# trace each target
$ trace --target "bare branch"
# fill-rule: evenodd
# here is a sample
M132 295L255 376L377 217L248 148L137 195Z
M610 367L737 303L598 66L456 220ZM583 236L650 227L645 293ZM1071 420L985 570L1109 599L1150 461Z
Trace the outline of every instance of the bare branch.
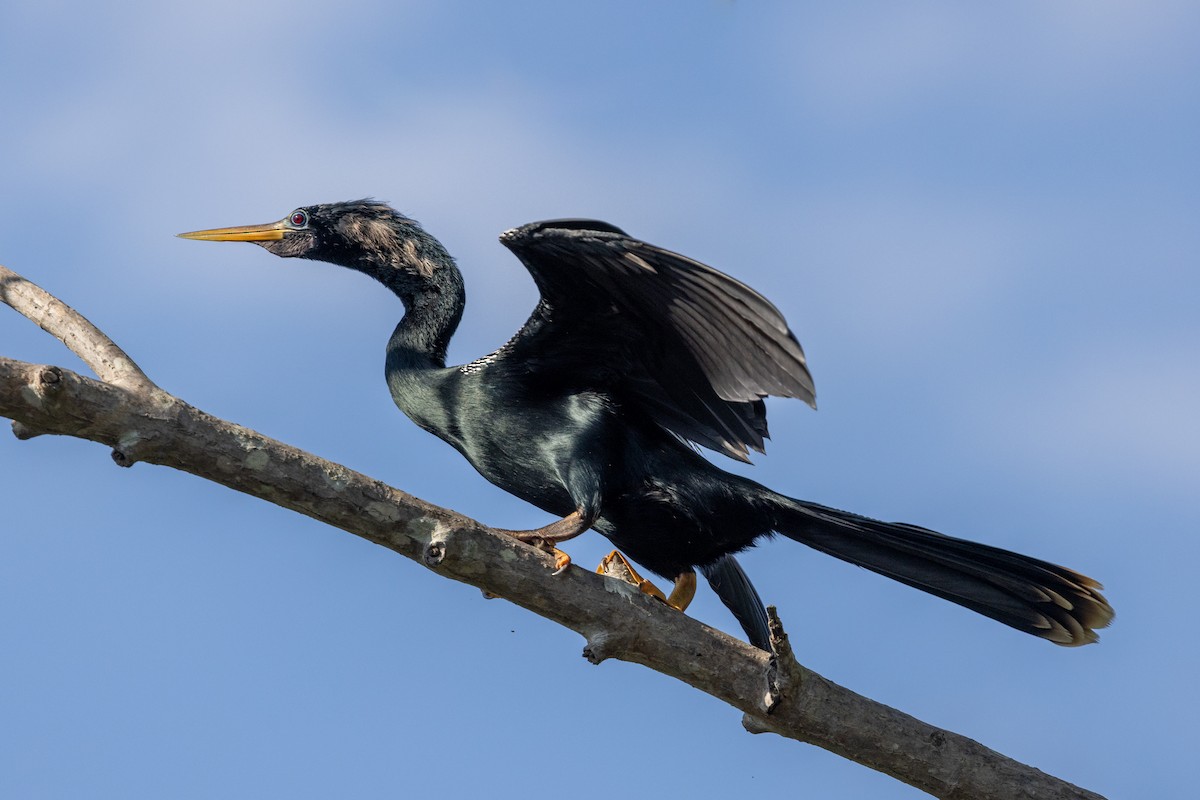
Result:
M155 385L126 353L107 336L79 313L38 286L0 264L0 300L61 341L87 364L102 381L127 388L143 390L158 389Z
M934 727L835 684L796 663L777 614L771 609L773 656L670 609L623 581L575 567L553 577L553 557L447 509L440 508L349 469L205 413L156 388L123 352L79 315L10 272L1 273L4 300L63 340L108 379L97 381L60 368L0 358L0 413L22 429L85 438L112 447L115 461L125 467L142 460L183 470L325 522L416 560L441 575L478 587L579 632L586 640L584 655L596 664L610 657L641 664L687 683L743 711L747 730L773 733L823 747L942 798L1040 798L1044 800L1100 797L1003 756L963 736Z

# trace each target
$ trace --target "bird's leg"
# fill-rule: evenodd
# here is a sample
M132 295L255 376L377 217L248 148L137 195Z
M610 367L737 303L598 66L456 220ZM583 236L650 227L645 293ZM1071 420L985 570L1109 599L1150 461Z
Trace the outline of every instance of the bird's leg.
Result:
M690 569L676 577L672 591L666 599L668 605L680 611L685 611L694 598L697 586L697 579L694 571Z
M498 532L506 534L523 542L545 546L555 557L555 576L564 571L571 563L570 556L557 548L555 544L577 537L590 527L591 521L582 510L578 509L562 519L537 529L520 531L496 528Z
M603 559L597 570L599 574L617 577L635 585L644 593L661 601L676 610L685 611L694 597L696 590L696 577L694 571L689 570L676 578L670 596L666 595L650 581L641 577L625 557L615 550Z

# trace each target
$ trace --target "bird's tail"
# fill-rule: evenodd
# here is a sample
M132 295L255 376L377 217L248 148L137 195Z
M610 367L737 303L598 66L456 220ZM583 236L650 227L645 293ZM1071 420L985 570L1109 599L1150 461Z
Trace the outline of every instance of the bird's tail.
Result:
M777 495L776 532L816 549L963 606L1015 628L1064 646L1078 646L1098 640L1094 629L1107 627L1115 613L1098 590L1103 587L1091 578L1051 563L990 546L947 536L913 525L883 522L847 512Z
M710 586L742 626L751 644L768 652L772 650L767 615L761 598L733 555L725 555L711 563L700 567Z

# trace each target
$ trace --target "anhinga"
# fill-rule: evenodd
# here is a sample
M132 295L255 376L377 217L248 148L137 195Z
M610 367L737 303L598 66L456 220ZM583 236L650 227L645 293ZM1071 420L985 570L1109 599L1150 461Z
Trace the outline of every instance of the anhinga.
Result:
M253 242L279 256L320 260L357 270L380 281L400 298L406 311L387 344L385 376L395 404L417 424L457 448L488 481L560 518L539 530L509 532L521 539L557 544L593 527L644 568L677 582L669 602L682 610L691 599L697 566L738 619L754 645L770 649L762 602L732 555L771 534L779 534L989 616L1013 627L1062 645L1089 644L1114 616L1096 581L1054 564L906 524L888 523L788 497L716 467L694 450L690 442L744 461L750 448L761 452L767 432L764 396L774 395L814 402L813 384L801 348L779 311L756 291L706 265L631 237L612 225L594 220L568 219L533 223L507 231L499 239L525 264L542 295L527 323L500 349L467 365L447 367L444 358L466 303L462 278L450 254L416 223L381 202L361 201L300 207L277 223L180 234L191 239Z

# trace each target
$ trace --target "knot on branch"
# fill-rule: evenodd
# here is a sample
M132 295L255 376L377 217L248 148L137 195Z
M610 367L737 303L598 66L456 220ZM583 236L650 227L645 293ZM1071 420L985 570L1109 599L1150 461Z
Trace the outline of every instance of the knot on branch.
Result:
M54 366L34 366L30 365L25 373L25 384L21 390L22 399L29 405L43 412L52 410L56 404L56 400L63 390L64 376L61 368ZM26 424L19 421L13 421L11 429L15 437L21 440L28 440L47 433L35 426Z
M580 631L588 643L584 645L582 655L591 663L598 664L608 660L608 658L622 658L627 662L630 645L636 637L636 633L621 628L605 627L598 630Z
M431 542L425 546L423 553L423 560L426 565L430 567L435 567L442 563L446 554L444 542Z
M144 459L150 449L150 439L133 430L123 435L111 452L112 459L117 466L127 468Z
M615 631L607 630L584 633L587 643L582 652L582 656L594 665L598 665L608 658L616 656L624 646L623 639Z
M766 606L771 649L771 656L764 674L765 690L761 698L761 707L764 713L760 715L748 713L743 715L742 724L748 732L755 734L780 732L771 722L771 716L775 711L801 683L803 669L796 660L788 637L784 629L775 606Z
M761 717L747 713L743 715L742 724L745 730L752 734L775 733L780 733L777 729L768 725L766 721Z
M446 558L451 544L452 530L447 526L436 521L422 517L411 521L408 526L409 531L428 538L422 552L422 562L429 567L435 569L442 565Z
M38 375L38 380L40 384L46 392L55 391L61 388L62 378L63 377L61 369L55 366L46 366L41 369Z
M34 406L45 409L52 400L62 392L63 386L63 370L56 366L41 366L30 369L33 374L29 376L24 398Z
M44 432L28 426L18 421L11 422L11 429L15 437L19 440L28 440L44 434Z
M771 714L793 688L800 684L802 677L802 669L796 660L787 635L778 614L776 606L771 605L766 608L772 653L766 672L766 688L762 700L763 708L767 714Z

